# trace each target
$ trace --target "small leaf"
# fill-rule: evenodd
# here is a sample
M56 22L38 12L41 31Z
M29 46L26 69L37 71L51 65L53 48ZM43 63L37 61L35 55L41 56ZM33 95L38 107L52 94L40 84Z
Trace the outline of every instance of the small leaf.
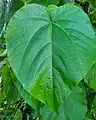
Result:
M19 110L18 110L15 115L15 116L14 120L22 120L22 112Z

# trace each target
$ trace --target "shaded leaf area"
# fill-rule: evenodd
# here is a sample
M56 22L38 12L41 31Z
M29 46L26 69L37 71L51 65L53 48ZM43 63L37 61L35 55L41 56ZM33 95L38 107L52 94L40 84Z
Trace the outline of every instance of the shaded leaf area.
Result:
M3 48L4 50L6 47L5 39L5 35L6 27L10 19L18 9L22 7L24 5L22 0L8 0L10 1L6 0L0 0L0 51L1 53Z
M96 63L95 63L85 77L84 80L87 85L87 95L88 109L87 117L93 120L95 120L96 118L96 82L95 84L96 80L95 78L96 76Z
M96 1L94 0L87 0L95 9L96 7Z
M92 67L91 69L87 74L84 79L84 80L88 85L88 86L94 90L96 93L96 62Z
M86 99L82 90L78 87L74 88L72 92L64 102L62 106L59 108L59 112L57 114L50 111L52 110L48 109L48 107L44 106L45 107L41 108L42 120L83 120L85 117L87 111L86 100Z
M89 14L89 16L93 25L96 27L96 3L95 1L93 5L93 1L92 4L90 1L89 4L90 2L89 6L89 10L88 8Z
M13 82L13 77L12 79L10 67L7 63L7 66L4 66L2 70L2 77L3 87L3 91L7 99L8 100L12 102L16 102L19 98L20 100L20 95L18 91L18 90Z
M15 12L19 9L24 5L22 0L11 0L10 4L9 5L8 20L9 21L11 17L15 14Z
M0 0L0 34L1 34L2 29L3 29L6 18L6 14L7 6L7 1L5 0ZM2 35L0 35L0 36L1 36Z
M14 83L16 86L20 94L26 101L29 105L35 109L38 114L39 112L40 106L40 102L37 100L32 96L24 89L22 85L18 80L14 74L13 71L11 74L14 81Z
M74 0L59 0L59 4L60 6L68 3L74 3Z
M20 110L18 110L15 115L15 120L22 120L22 114Z
M15 85L16 85L18 84L14 84L14 82L16 79L16 78L7 60L6 63L3 67L2 70L2 80L0 84L0 120L6 120L4 119L8 120L6 119L11 120L23 120L21 119L28 120L26 119L31 120L33 119L34 120L38 117L37 114L38 113L35 113L34 109L31 108L33 107L31 107L21 98L22 94L24 94L23 96L27 99L31 101L31 103L33 103L33 99L29 99L31 98L23 92L24 90L23 91L21 87L20 91L21 89L21 92L19 91ZM22 93L20 96L19 92ZM30 102L29 103L30 105ZM35 105L35 102L34 103Z
M92 105L90 111L88 109L88 111L84 120L95 120L96 118L96 93L95 96L92 102ZM90 97L90 99L91 99L91 98Z
M0 85L0 100L1 98L0 105L0 119L3 120L7 119L10 120L14 120L14 116L18 108L17 107L20 101L21 101L21 97L18 91L18 90L14 84L11 76L10 66L9 65L7 61L4 67L3 65L2 74Z
M59 0L24 0L22 1L26 4L31 3L36 3L41 4L47 6L51 4L58 5L59 4Z
M86 1L82 0L84 1L80 0L82 1L81 4L82 2L85 3L85 7L87 2L87 14L89 15L91 22L95 28L96 26L96 1L94 0L84 0Z
M25 6L18 11L13 17L8 25L8 29L6 37L8 53L10 63L15 74L17 78L25 90L32 96L36 99L46 104L55 111L58 111L59 107L62 103L68 96L71 92L72 87L76 84L78 84L89 70L93 64L96 56L95 52L96 48L96 36L89 19L87 15L80 8L73 5L63 5L65 6L55 8L54 12L50 12L47 8L41 5L37 4L31 4Z
M26 4L31 3L36 3L41 4L46 6L54 4L52 5L58 5L59 6L63 5L67 3L73 3L73 1L71 0L24 0L22 1Z
M90 118L92 119L96 119L96 93L93 101L91 112L91 114Z

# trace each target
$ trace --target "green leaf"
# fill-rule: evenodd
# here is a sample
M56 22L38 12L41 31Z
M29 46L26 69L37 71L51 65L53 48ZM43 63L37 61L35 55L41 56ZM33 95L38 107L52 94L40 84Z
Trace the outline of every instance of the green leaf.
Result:
M4 0L0 0L0 34L4 26L6 13L6 8L7 8L6 4L7 4Z
M5 95L9 101L10 99L11 103L12 101L16 101L18 98L19 97L20 97L20 95L26 100L27 103L31 106L38 112L39 112L40 106L40 102L31 96L23 87L14 74L11 68L10 67L9 62L8 64L8 60L5 67L4 65L2 72L3 84L3 90L5 94ZM20 92L20 94L19 96L19 94Z
M11 0L8 13L8 20L10 20L10 19L18 9L20 9L24 4L23 5L23 0Z
M14 120L22 120L22 112L19 110L18 110L15 115L15 116Z
M52 4L57 5L59 4L59 0L23 0L25 4L32 3L37 3L47 6Z
M84 120L94 120L89 118L87 116Z
M96 25L96 1L94 0L90 1L92 0L89 1L89 5L88 9L89 15L91 22L95 27Z
M73 3L73 1L71 0L60 0L59 4L62 5L66 4L67 3Z
M41 0L41 2L42 4L47 6L51 4L58 5L59 4L59 0Z
M84 79L84 80L88 85L88 86L96 91L96 62L92 67L91 69L87 74Z
M37 99L46 104L51 108L56 111L62 103L68 96L71 92L71 88L76 84L78 84L89 70L93 64L96 56L96 36L89 19L87 15L80 8L73 5L65 5L61 7L57 7L54 12L54 15L52 15L48 8L38 4L29 4L20 9L13 17L9 23L6 37L8 53L10 63L15 74L19 81L27 92Z
M13 87L19 91L20 95L24 98L27 103L38 112L39 112L40 106L40 102L31 96L23 87L14 74L14 73L11 68L7 60L7 64L4 68L3 66L2 78L3 76L3 83L4 89L3 87L6 96L11 95L13 98L14 94L12 95L10 91ZM12 88L11 84L7 84L10 83L8 81L10 79L12 80L10 82L14 83L12 84L13 86ZM7 88L10 88L8 92ZM16 92L15 95L17 95ZM7 81L7 83L5 82Z
M0 55L0 62L4 61L4 60L7 56L7 50L6 50L1 54Z
M9 101L13 102L17 101L20 97L20 95L17 88L16 87L13 82L13 81L10 71L11 73L10 69L10 65L9 67L8 63L5 64L7 65L2 68L2 75L3 87L3 91L6 97Z
M82 90L78 87L76 89L75 87L69 97L66 97L68 98L64 101L63 105L59 108L59 110L58 114L57 114L53 112L45 106L42 108L41 109L42 120L83 120L83 117L84 119L87 111L86 98L85 98Z
M3 92L0 90L0 108L1 108L1 103L2 103L2 101L4 99L4 95ZM1 87L1 86L0 86ZM1 89L1 88L0 89Z
M51 13L51 17L54 16L54 13L57 7L56 5L49 5L48 8Z
M76 0L82 3L86 2L88 0Z
M96 0L86 0L95 8L96 8Z
M93 103L93 107L96 108L96 95L95 95Z

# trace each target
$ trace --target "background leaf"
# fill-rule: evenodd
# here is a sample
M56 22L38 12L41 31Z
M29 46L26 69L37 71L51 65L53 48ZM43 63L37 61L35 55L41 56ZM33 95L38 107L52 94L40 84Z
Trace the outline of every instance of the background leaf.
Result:
M7 6L7 1L5 0L0 0L0 32L1 34L2 29L3 29L6 18ZM0 35L0 36L1 36L2 35Z
M20 97L20 95L18 91L18 90L14 84L13 81L10 71L10 67L7 63L7 65L3 67L2 74L3 87L3 91L6 97L9 101L13 102L17 101Z
M5 95L9 101L10 99L11 103L13 100L13 102L18 100L19 97L20 99L20 95L25 99L27 103L37 111L39 112L40 106L40 102L31 96L23 87L14 74L8 62L8 60L6 64L3 68L2 71L2 76L3 86L3 90L5 94Z
M96 62L92 67L91 69L87 74L84 79L84 80L88 85L90 88L94 89L95 92L96 90Z
M73 0L58 0L60 1L59 4L62 5L69 3L73 3L75 1Z
M56 5L59 4L59 0L23 0L25 4L32 3L37 3L47 6L52 4Z
M15 115L15 116L14 120L22 120L22 114L20 110L18 110Z

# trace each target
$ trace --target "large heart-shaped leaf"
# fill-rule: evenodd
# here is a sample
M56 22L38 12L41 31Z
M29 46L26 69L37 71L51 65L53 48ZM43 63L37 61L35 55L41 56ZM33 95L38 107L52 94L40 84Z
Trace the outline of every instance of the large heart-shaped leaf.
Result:
M86 98L83 93L81 89L78 87L77 87L73 89L72 92L67 98L64 102L59 109L59 110L58 114L57 114L53 112L45 106L41 108L41 112L42 120L83 120L85 117L87 111Z
M18 9L20 9L24 4L22 0L11 0L10 2L8 14L8 22L10 19Z
M69 95L72 87L75 83L77 84L83 78L90 68L94 62L96 55L95 50L96 52L96 39L95 34L92 28L92 26L88 17L81 9L73 5L65 5L61 7L55 7L54 11L51 12L49 9L41 5L35 4L31 4L25 6L18 11L11 20L8 26L7 35L6 35L8 54L11 65L18 79L25 89L28 92L34 97L39 100L46 104L53 109L56 110L67 96Z

